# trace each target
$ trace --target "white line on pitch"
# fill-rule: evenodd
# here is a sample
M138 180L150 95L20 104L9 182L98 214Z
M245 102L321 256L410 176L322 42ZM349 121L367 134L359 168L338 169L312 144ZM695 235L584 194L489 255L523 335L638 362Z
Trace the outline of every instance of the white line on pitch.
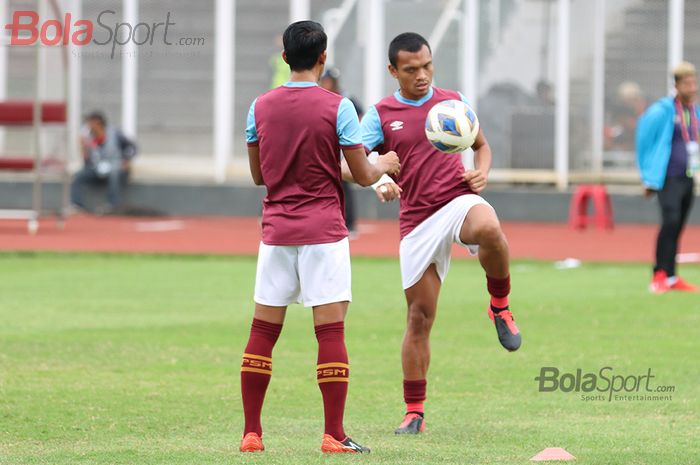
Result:
M700 253L680 253L682 254L677 254L676 258L678 263L695 263L700 262Z
M169 220L167 221L141 222L134 224L133 229L138 232L167 232L172 231L181 230L185 228L185 222L180 220Z

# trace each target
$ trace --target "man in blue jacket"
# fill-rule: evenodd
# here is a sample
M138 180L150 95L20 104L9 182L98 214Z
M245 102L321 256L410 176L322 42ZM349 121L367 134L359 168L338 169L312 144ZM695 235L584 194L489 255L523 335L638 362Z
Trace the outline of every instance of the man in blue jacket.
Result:
M643 182L648 196L657 194L661 211L662 222L657 240L654 273L649 289L654 293L662 293L672 290L697 292L698 288L686 282L676 274L676 255L678 248L678 241L692 206L694 194L694 176L700 169L700 159L698 123L700 111L696 103L698 89L696 67L690 63L682 62L673 71L677 96L663 98L654 103L640 118L637 127L636 140L637 160Z

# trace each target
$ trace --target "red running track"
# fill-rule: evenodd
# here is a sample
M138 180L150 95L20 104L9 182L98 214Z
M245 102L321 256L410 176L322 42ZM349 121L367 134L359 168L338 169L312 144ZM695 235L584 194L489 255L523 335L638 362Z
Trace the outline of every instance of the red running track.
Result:
M26 221L0 221L0 251L80 251L195 254L256 255L260 234L259 220L254 218L192 217L143 218L125 217L97 217L78 215L69 218L65 230L59 230L52 219L41 220L39 234L31 236L26 233ZM509 240L512 258L526 258L546 260L560 260L571 256L584 261L651 262L657 229L656 225L620 225L610 232L593 229L574 231L564 224L506 222L503 226ZM351 250L354 256L394 257L398 255L398 222L392 221L361 221L359 237L351 242ZM681 252L686 254L686 261L700 261L700 225L687 227L682 239ZM464 251L455 247L456 257L467 257Z

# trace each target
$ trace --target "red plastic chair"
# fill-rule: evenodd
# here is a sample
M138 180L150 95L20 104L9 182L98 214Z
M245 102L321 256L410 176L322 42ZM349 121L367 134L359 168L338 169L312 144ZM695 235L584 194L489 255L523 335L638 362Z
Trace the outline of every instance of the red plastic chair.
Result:
M569 217L569 223L572 228L580 230L586 228L589 224L594 223L598 228L610 230L614 228L613 212L610 197L604 185L590 185L586 184L577 186L571 199ZM592 201L593 209L593 218L591 219L588 214L589 201Z

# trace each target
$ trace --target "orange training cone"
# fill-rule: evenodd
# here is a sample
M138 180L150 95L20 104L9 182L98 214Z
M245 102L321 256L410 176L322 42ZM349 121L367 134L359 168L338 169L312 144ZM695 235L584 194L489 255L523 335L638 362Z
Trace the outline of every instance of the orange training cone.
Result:
M530 459L532 461L565 461L576 460L576 457L571 454L562 448L554 447L556 448L547 448L540 452Z

